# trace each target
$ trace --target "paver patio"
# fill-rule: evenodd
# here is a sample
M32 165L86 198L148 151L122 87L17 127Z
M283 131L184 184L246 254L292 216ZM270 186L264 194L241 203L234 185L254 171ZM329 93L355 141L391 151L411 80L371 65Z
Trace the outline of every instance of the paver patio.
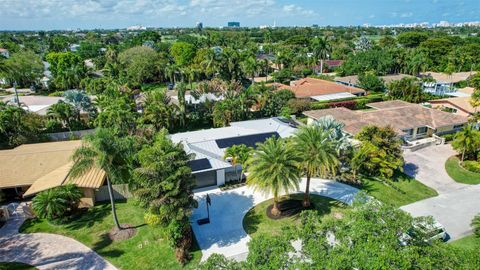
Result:
M247 244L251 238L243 229L242 222L244 215L255 205L272 197L266 196L258 192L254 192L252 188L244 186L240 188L227 191L222 191L217 188L198 191L194 194L199 203L199 207L195 209L191 218L194 232L198 243L202 251L202 261L206 260L209 256L215 253L221 254L227 257L241 260L245 258L248 252ZM318 179L312 179L310 189L311 193L335 199L348 204L352 203L355 196L359 190L353 187L334 181ZM207 216L205 198L208 193L213 204L210 207L210 224L198 225L196 221ZM300 191L304 191L306 182L304 178L300 186Z

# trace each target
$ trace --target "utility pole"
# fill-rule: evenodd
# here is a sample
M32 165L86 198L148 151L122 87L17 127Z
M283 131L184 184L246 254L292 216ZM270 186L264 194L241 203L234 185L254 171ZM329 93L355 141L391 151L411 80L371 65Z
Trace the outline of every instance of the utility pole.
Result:
M16 96L16 99L18 107L21 107L19 98L17 88L17 84L16 80L13 84L14 91Z

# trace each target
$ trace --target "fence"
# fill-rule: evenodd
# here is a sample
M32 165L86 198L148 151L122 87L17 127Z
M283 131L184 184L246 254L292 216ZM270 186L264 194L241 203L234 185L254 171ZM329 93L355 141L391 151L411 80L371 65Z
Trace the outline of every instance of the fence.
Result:
M47 134L50 140L55 141L65 141L75 139L79 139L86 135L94 132L94 129L87 129L89 130L70 131L66 132L50 133Z
M115 200L123 200L132 197L132 196L131 192L130 192L127 184L120 184L116 185L112 185ZM110 200L108 189L108 185L107 187L106 185L99 188L99 189L95 191L95 201L105 201Z

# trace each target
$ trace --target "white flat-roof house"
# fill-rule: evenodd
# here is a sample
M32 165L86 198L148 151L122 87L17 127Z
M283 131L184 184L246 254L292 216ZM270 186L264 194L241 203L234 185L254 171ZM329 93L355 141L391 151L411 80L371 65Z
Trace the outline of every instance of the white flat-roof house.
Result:
M195 154L195 158L189 163L196 180L196 184L197 188L211 186L219 186L224 184L229 181L237 179L236 169L238 172L241 168L240 164L237 169L223 158L226 149L233 145L243 144L254 147L256 143L263 142L268 138L273 136L283 138L292 136L296 130L295 126L288 121L277 118L264 119L236 122L232 122L229 127L215 128L188 132L178 133L169 135L173 142L178 143L182 143L186 152Z

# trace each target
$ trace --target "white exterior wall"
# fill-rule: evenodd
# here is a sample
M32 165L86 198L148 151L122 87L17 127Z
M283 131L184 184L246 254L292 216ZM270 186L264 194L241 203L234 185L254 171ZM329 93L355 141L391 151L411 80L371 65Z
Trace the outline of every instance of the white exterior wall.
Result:
M221 169L216 171L217 175L217 186L219 186L225 184L225 169Z

